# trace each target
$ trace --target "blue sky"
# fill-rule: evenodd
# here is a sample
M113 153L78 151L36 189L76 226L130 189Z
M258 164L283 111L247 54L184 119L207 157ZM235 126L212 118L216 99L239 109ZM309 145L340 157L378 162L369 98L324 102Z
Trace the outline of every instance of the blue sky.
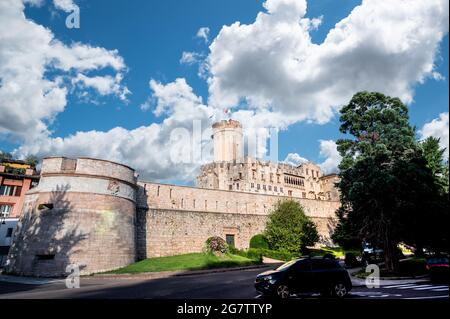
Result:
M69 86L63 111L52 113L53 121L44 120L50 133L46 138L66 137L80 132L95 131L106 132L119 126L127 130L131 130L154 123L160 123L171 114L164 114L158 116L153 112L156 103L153 97L150 109L145 111L139 107L153 95L148 83L152 79L161 84L169 83L183 77L196 96L201 97L204 104L208 103L209 96L207 78L199 76L198 64L179 63L183 52L196 52L205 58L212 53L209 47L224 26L238 21L242 24L253 24L258 13L268 11L263 8L263 1L247 0L235 0L137 1L79 0L74 2L79 6L81 15L81 28L69 30L65 25L65 19L69 13L55 8L53 1L47 0L37 6L25 5L25 17L50 30L54 37L68 46L77 43L118 51L126 66L122 71L123 77L120 83L131 91L125 102L113 94L101 96L94 89L85 87L83 91L89 93L89 98L80 98L80 90ZM440 73L439 80L426 76L422 84L412 78L409 83L413 89L413 101L409 103L411 121L419 129L448 110L448 31L442 41L438 41L438 50L435 55L433 72ZM302 157L320 163L326 160L327 154L320 156L320 140L336 140L339 136L338 130L339 124L338 115L335 110L325 121L293 120L285 125L279 136L279 158L283 159L290 153L297 153ZM335 24L348 16L362 1L343 1L317 0L308 2L305 18L321 17L321 24L316 28L311 28L309 32L312 44L321 44ZM2 134L0 129L1 150L15 151L25 144L35 143L8 131ZM195 36L200 27L209 27L209 42ZM95 69L97 75L114 75L116 70L106 67L101 69ZM50 78L61 73L53 68L48 68L44 76ZM39 155L47 155L45 150L34 148ZM282 113L287 117L292 116L292 108ZM167 179L173 181L174 177L168 174ZM70 76L74 76L77 71L70 71ZM152 177L152 170L146 175ZM155 176L162 179L166 176Z

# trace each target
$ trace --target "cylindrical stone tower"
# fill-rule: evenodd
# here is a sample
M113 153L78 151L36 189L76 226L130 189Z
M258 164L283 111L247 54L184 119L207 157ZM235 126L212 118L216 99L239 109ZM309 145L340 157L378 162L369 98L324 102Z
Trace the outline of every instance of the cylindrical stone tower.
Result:
M213 124L214 156L214 162L225 162L234 161L239 162L243 160L244 148L243 136L242 127L241 123L237 121L229 119L220 121Z
M25 199L22 216L14 236L14 240L8 256L6 271L20 275L45 277L64 276L68 265L78 265L81 274L86 274L111 270L133 263L136 258L135 240L136 184L135 170L124 165L104 160L85 158L72 159L61 157L50 157L43 160L39 185L28 192Z

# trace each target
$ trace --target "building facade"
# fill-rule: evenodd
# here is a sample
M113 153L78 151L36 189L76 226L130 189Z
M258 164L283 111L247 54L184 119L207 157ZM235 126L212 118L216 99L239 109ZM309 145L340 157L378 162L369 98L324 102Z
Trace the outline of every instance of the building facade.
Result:
M243 147L244 143L241 124L233 120L224 120L213 125L214 157L214 162L202 166L200 174L197 178L197 187L202 188L226 190L271 195L308 199L339 201L339 193L334 185L338 180L336 174L324 175L319 166L311 162L304 163L296 167L286 163L276 163L243 156Z
M13 234L21 215L25 196L28 190L37 185L39 177L32 166L22 161L3 159L0 164L0 267L4 264L13 239Z

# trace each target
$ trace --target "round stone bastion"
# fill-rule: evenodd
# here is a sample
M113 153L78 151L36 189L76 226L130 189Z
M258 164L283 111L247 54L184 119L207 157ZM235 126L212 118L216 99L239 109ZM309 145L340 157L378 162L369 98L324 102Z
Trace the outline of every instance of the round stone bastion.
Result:
M14 235L14 240L8 256L6 267L6 272L20 275L42 277L62 277L74 272L88 274L116 269L134 262L136 258L135 239L135 224L137 179L134 170L127 166L109 161L82 157L75 159L60 157L44 158L42 165L40 183L26 194L22 215Z

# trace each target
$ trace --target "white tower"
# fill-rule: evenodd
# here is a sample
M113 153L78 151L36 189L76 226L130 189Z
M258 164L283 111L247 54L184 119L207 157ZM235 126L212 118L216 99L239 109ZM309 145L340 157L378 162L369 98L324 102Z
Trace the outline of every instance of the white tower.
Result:
M241 162L243 159L244 151L244 147L242 127L241 123L237 121L229 119L214 123L212 127L213 127L214 153L214 162L228 162L232 161Z

